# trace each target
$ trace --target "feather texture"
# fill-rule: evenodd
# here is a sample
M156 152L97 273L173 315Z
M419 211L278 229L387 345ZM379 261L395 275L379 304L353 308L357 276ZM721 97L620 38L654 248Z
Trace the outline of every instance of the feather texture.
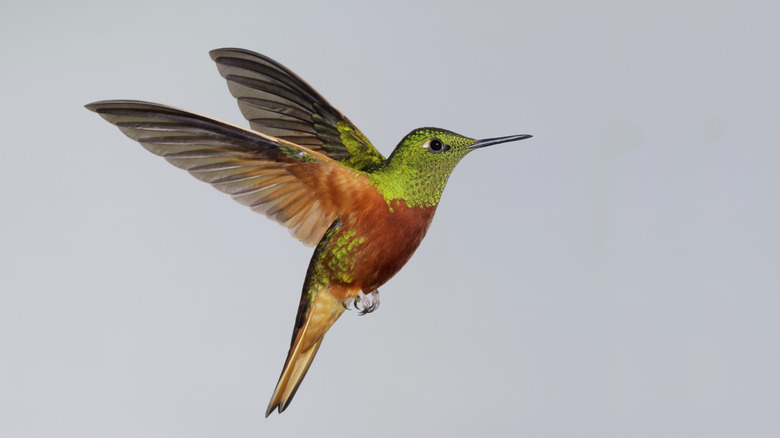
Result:
M358 170L366 170L383 162L384 158L355 126L302 79L281 64L265 56L248 50L227 48L210 51L210 55L217 64L220 73L227 81L230 92L238 101L239 108L253 129L323 153L330 157Z
M333 203L323 203L321 193L325 188L318 187L317 174L321 171L334 175L348 171L328 157L314 150L206 117L164 105L135 101L103 101L87 105L88 109L96 112L151 152L164 158L175 166L186 170L195 177L232 196L235 200L257 212L264 214L287 227L296 238L310 246L314 246L337 216L338 206Z

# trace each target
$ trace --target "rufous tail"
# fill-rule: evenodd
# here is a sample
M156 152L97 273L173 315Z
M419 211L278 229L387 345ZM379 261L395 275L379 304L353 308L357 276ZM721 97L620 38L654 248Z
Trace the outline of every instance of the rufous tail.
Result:
M296 332L282 372L266 412L266 418L277 408L280 414L287 408L306 374L321 344L326 332L345 310L342 299L337 298L327 289L318 290L313 301L306 299L302 300L299 310L299 318L303 319L303 324L296 323Z

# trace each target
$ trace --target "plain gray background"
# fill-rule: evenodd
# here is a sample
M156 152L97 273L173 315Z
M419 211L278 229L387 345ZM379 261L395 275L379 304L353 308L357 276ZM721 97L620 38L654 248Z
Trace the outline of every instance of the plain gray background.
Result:
M780 437L780 85L780 5L777 1L529 2L492 1L334 2L196 1L175 3L142 0L129 2L6 2L0 9L1 70L0 251L0 437L286 437L291 436ZM472 153L454 172L428 236L405 269L381 289L382 307L369 317L346 313L329 334L294 402L282 416L262 417L286 354L304 273L311 253L280 227L142 149L82 105L95 100L130 97L166 103L246 126L207 51L228 45L266 53L299 74L356 123L385 155L412 128L435 125L478 138L527 133L535 138Z

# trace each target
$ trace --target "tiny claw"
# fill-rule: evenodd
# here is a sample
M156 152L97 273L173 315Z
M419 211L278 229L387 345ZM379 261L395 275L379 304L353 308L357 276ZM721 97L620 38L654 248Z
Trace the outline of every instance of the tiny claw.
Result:
M358 298L354 298L356 299L353 299L352 304L355 310L359 311L357 312L362 312L362 310L360 306L360 303L362 300ZM362 292L359 293L362 294Z
M366 314L371 313L378 308L380 303L378 290L373 290L367 294L360 292L354 302L355 309L359 311L358 315L362 316ZM358 307L358 301L361 304Z

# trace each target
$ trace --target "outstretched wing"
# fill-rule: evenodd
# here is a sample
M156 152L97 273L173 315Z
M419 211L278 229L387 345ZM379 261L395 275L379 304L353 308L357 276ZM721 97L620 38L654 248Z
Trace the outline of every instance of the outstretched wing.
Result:
M326 192L331 189L322 182L350 173L350 178L336 178L341 181L354 180L353 173L320 152L206 117L167 106L146 102L117 100L91 103L86 106L120 129L127 136L137 141L152 153L163 157L172 164L187 171L197 178L232 196L235 200L287 226L296 238L308 245L316 245L338 214L338 206Z
M285 67L266 56L243 49L226 48L211 51L210 55L217 64L220 74L227 80L230 91L237 100L241 111L254 130L321 152L351 168L365 170L381 163L385 159L355 126L302 79Z

